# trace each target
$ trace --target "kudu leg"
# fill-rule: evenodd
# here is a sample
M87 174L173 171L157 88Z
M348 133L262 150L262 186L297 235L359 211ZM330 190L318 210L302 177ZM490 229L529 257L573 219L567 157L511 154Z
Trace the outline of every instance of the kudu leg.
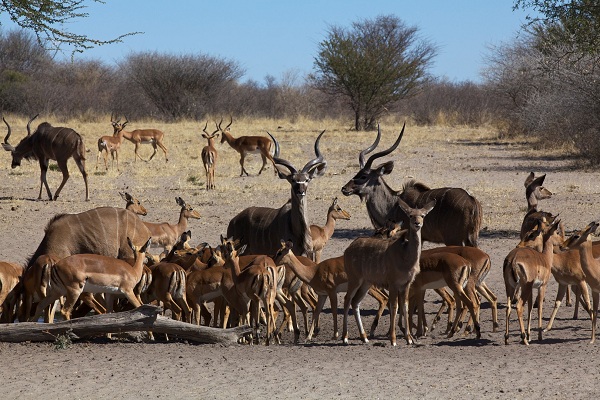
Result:
M46 177L48 168L48 160L46 159L40 159L39 162L41 172L40 179L40 188L38 198L38 200L41 200L42 190L45 185L45 187L50 201L51 199L52 201L52 194L48 185Z

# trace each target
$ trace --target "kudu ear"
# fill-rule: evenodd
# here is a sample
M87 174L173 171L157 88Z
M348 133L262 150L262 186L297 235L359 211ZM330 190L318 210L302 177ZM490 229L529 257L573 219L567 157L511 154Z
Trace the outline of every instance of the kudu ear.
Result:
M435 199L430 201L423 207L421 209L424 213L426 215L434 208L436 204L436 200Z
M291 175L291 173L288 169L284 167L279 165L280 164L275 163L274 166L279 178L282 179L284 179L290 181L292 173Z
M389 174L392 172L394 166L394 162L392 161L388 161L384 163L375 168L376 173L381 176Z

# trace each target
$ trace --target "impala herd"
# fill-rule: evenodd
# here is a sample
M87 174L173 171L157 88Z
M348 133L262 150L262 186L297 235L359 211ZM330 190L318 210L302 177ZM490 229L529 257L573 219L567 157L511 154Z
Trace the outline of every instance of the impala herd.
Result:
M390 343L396 346L396 318L400 308L399 327L408 345L434 328L447 308L448 318L446 332L449 338L461 330L468 313L470 318L464 329L480 338L480 295L490 303L494 333L498 328L497 298L485 281L491 267L490 256L477 247L483 214L480 202L464 189L448 187L432 189L412 179L398 192L389 187L383 177L393 171L393 160L375 166L374 161L393 152L401 142L405 129L404 125L392 147L367 156L377 148L382 134L378 128L376 140L359 154L359 172L340 189L345 196L356 195L363 201L375 231L371 236L357 237L339 256L322 260L322 251L333 234L336 221L352 218L333 198L324 226L309 224L307 191L311 180L324 175L328 163L320 148L321 132L314 141L314 154L300 170L280 155L280 144L274 136L231 136L232 118L226 128L215 122L215 131L207 132L208 121L202 131L207 143L200 153L206 174L206 190L214 189L218 156L215 141L219 136L240 154L241 176L248 173L243 165L247 153L260 153L263 161L259 174L266 168L267 160L273 164L276 176L290 184L290 199L279 208L248 207L232 218L216 247L203 242L193 247L187 220L201 218L201 214L179 196L174 199L180 210L177 223L151 223L140 219L149 212L131 193L120 193L126 208L100 207L77 214L58 214L47 223L43 240L24 266L0 261L0 322L36 321L43 315L45 323L52 323L57 308L66 320L93 311L101 313L157 301L177 320L223 328L250 323L253 332L250 342L280 343L283 328L294 331L294 342L300 341L301 332L295 312L300 307L307 341L319 332L319 318L326 300L330 300L333 319L333 339L338 339L337 296L344 291L342 341L349 344L348 317L352 307L361 341L372 339L386 305L390 311ZM600 248L591 238L599 225L596 221L566 239L563 225L556 215L538 209L538 201L553 196L543 185L545 177L530 173L525 182L528 209L521 227L520 243L506 256L502 270L506 289L505 343L509 343L509 323L512 305L516 306L521 342L529 345L534 289L538 292L538 341L550 330L563 297L572 289L592 320L591 342L594 342L600 287ZM27 123L27 135L15 148L8 143L12 129L4 118L8 131L2 146L13 155L13 169L24 159L38 159L41 167L40 199L44 184L50 199L55 201L69 176L65 163L72 156L83 174L88 199L84 141L74 130L41 123L32 135L30 125L37 116ZM150 160L160 147L168 161L163 132L155 129L124 131L127 123L111 117L114 134L98 139L97 169L101 155L108 170L108 153L115 161L125 138L135 144L134 161L140 158L138 146L148 142L155 148ZM542 329L542 312L546 286L552 274L560 286L548 326ZM367 337L361 317L361 303L368 293L380 304ZM427 322L424 306L425 291L433 288L443 301L430 327ZM46 181L48 160L56 160L64 178L53 197ZM422 249L422 242L443 243L441 247ZM528 308L527 325L524 320L525 302ZM309 325L308 308L314 312ZM149 253L157 247L161 255Z

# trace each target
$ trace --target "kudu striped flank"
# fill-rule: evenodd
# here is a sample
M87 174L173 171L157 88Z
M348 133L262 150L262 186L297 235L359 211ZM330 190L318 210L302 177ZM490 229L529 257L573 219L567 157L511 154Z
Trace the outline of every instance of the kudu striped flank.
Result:
M122 208L106 207L100 207L76 214L59 214L50 220L45 229L45 234L35 253L29 258L28 267L32 265L40 255L47 254L60 259L71 255L84 253L95 254L118 258L133 258L134 255L127 241L128 236L136 246L142 246L150 236L150 232L141 219L133 212Z
M32 135L29 124L39 115L35 115L27 124L27 136L20 141L15 148L8 141L11 134L11 128L7 121L2 117L8 131L1 146L12 154L12 168L20 167L22 159L38 160L41 172L40 181L40 187L38 199L41 199L42 191L44 185L50 200L56 200L69 177L67 162L69 158L73 158L83 176L86 192L86 201L89 201L89 193L87 175L85 168L85 146L82 137L73 129L62 127L54 127L46 122L41 123ZM49 160L55 160L64 177L53 197L47 182L46 176L49 165Z
M319 149L319 143L324 131L317 138L314 145L314 149L316 157L308 162L301 170L297 170L290 162L279 157L279 142L269 133L275 144L275 156L273 157L279 178L287 180L291 186L291 199L280 208L254 207L247 208L234 217L229 223L227 231L227 237L232 237L239 241L240 245L246 245L246 254L275 254L280 247L280 239L284 238L292 240L294 244L293 252L297 255L309 255L313 248L310 227L307 217L307 190L310 182L315 176L324 174L327 163Z
M378 229L384 226L388 220L401 221L406 227L409 222L406 215L398 205L398 199L405 201L409 206L418 208L422 207L431 200L436 200L436 206L427 216L421 233L423 240L448 245L464 245L477 247L478 238L482 220L482 208L478 200L463 189L449 187L432 189L421 183L411 180L399 191L392 190L382 177L391 173L395 164L392 160L372 168L373 162L379 158L388 155L397 148L404 134L405 125L402 129L394 144L388 149L374 154L365 162L365 156L376 148L379 142L381 134L379 129L374 143L359 154L360 171L342 188L342 193L347 196L354 194L358 195L366 204L369 216L374 227Z

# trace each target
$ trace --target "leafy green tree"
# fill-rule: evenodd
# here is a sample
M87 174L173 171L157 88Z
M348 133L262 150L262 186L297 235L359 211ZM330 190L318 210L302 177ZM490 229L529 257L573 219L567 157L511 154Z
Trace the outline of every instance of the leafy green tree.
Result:
M319 44L318 54L314 61L315 73L308 78L319 90L331 95L341 96L346 99L354 114L355 130L373 129L377 120L391 104L415 93L427 79L426 72L436 54L436 47L425 40L419 39L417 27L408 27L398 18L392 15L387 15L352 23L350 28L331 26L326 39Z
M110 40L101 40L93 38L64 29L65 24L79 18L84 18L90 15L83 11L87 8L84 0L66 0L62 1L52 0L0 0L0 13L6 13L14 23L24 29L31 31L36 35L38 42L50 51L59 50L64 45L72 46L74 53L102 45L122 42L123 37L136 34L140 32L127 33ZM89 0L99 3L105 3L100 0Z
M579 51L590 53L600 53L600 0L516 0L513 9L533 9L537 15L527 17L537 34L545 33L545 42L552 45L561 44L575 45Z

